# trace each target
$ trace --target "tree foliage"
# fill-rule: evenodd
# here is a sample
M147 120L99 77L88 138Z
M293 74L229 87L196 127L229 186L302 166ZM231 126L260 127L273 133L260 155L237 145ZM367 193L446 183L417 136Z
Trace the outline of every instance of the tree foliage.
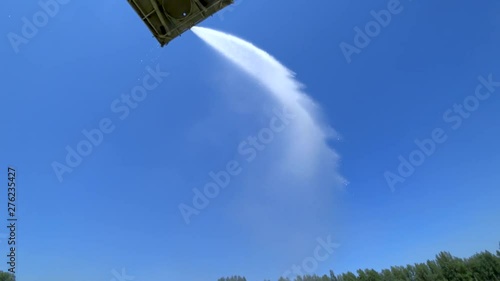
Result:
M8 272L6 272L0 271L0 281L15 281L16 279L14 275Z
M297 276L292 280L281 276L278 281L500 281L500 251L496 251L496 255L486 251L476 254L469 258L463 259L453 256L448 252L442 252L438 254L434 260L428 260L427 262L404 266L393 266L389 269L384 269L379 272L373 269L357 270L356 274L352 272L348 272L336 275L331 269L328 275L319 276L317 275L309 275ZM231 276L233 277L221 278L217 281L246 281L245 277L237 276ZM0 281L6 280L12 281L7 279L0 279Z

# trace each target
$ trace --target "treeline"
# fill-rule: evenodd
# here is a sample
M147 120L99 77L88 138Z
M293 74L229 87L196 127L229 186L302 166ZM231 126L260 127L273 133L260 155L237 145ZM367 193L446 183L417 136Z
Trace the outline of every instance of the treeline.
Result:
M219 278L218 281L247 281L245 277L235 275L235 276L228 277L224 278L223 276L223 278Z
M464 259L455 257L447 252L442 252L437 255L435 260L428 260L427 262L404 266L394 266L389 269L385 269L380 272L372 269L357 270L356 273L348 272L336 275L332 270L328 275L319 276L317 275L310 275L296 276L293 280L281 277L277 281L500 281L500 253L498 250L495 255L486 251ZM245 277L237 276L231 276L233 277L221 278L217 281L246 281Z

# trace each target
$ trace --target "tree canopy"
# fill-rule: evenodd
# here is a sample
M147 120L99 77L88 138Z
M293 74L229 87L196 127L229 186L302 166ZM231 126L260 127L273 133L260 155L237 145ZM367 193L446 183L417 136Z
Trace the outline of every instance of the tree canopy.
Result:
M0 271L0 281L15 281L16 279L14 275L8 272L6 272Z
M404 266L392 266L391 268L378 271L371 269L360 269L355 272L348 272L336 275L331 269L328 275L319 276L317 275L307 275L297 276L292 280L281 277L277 281L500 281L500 251L497 251L495 255L487 251L485 251L464 259L452 256L449 252L442 252L438 254L434 260L428 260L427 262ZM221 278L217 281L246 281L245 277L237 276L231 276L233 277Z

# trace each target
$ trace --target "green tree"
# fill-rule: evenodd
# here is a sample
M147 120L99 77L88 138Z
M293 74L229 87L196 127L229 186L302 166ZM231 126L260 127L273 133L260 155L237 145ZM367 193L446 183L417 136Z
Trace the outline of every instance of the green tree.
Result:
M309 275L295 276L294 281L500 281L500 251L496 251L496 255L486 251L474 255L470 258L464 259L452 256L449 252L442 252L438 254L434 260L429 260L424 263L418 263L414 265L400 266L393 266L389 269L383 269L380 273L373 269L357 270L357 275L352 272L344 273L337 275L330 269L329 276L325 274L321 276L315 274ZM235 275L235 276L219 278L218 281L246 281L245 277ZM0 281L15 281L15 277L11 274L0 271ZM278 281L290 281L290 279L281 277Z
M391 270L387 269L383 269L381 272L382 279L385 281L397 281L396 277L393 274Z
M342 274L342 277L343 281L357 281L357 278L355 274L349 271L346 273Z
M392 274L397 281L411 281L408 276L406 268L402 266L392 266L391 269Z
M14 281L16 280L15 275L11 274L12 273L0 271L0 281Z
M330 276L330 281L339 281L337 277L334 272L335 271L330 270L329 272Z
M471 276L473 280L499 280L500 276L500 257L494 255L487 251L482 253L477 254L468 259L466 263Z
M418 281L432 281L436 279L433 279L433 275L428 265L424 263L420 263L415 265L415 280Z
M412 265L407 265L405 269L405 273L408 279L409 280L410 280L414 281L415 279L415 267Z
M468 270L465 264L464 260L454 257L448 252L442 252L437 255L436 260L438 264L441 268L443 273L444 278L451 281L469 281L470 279L467 273Z
M441 268L437 263L436 261L427 261L427 264L431 272L431 280L442 281L447 281L444 276Z
M357 272L357 276L358 274L357 280L362 281L368 281L368 277L365 272L364 270L358 269Z
M368 278L368 281L383 281L382 277L378 272L373 269L366 269L365 272Z

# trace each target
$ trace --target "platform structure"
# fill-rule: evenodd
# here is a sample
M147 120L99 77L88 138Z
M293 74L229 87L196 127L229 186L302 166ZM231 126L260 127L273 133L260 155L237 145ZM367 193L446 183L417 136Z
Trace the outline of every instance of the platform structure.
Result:
M162 47L188 30L192 27L198 24L219 11L234 3L234 0L127 0L158 41Z

